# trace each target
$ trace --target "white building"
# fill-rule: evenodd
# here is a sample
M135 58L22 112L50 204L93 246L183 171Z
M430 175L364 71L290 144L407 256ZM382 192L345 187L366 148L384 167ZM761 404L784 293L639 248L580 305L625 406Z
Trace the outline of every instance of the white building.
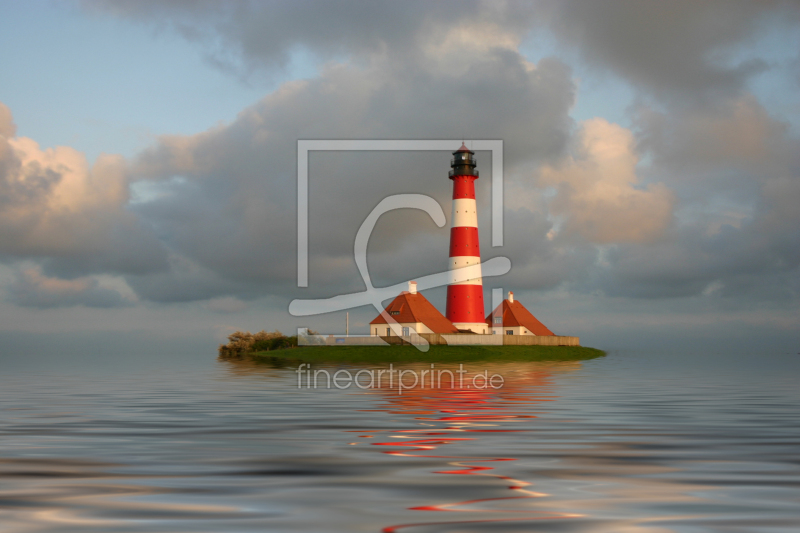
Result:
M399 323L399 331L401 336L409 336L412 330L418 333L458 333L457 328L443 315L421 294L417 292L417 283L411 280L408 291L404 291L393 300L390 304L386 306L385 310L393 319ZM396 336L398 331L393 331L383 314L379 314L370 324L370 336Z
M519 302L514 300L513 292L509 292L508 299L504 300L494 311L487 316L486 322L492 329L492 334L509 335L528 335L551 336L555 334L545 326Z

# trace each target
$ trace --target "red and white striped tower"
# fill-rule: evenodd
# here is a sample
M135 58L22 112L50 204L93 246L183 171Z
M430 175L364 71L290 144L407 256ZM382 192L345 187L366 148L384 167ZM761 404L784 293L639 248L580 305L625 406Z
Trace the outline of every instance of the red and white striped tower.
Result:
M461 148L453 153L449 175L453 183L453 194L452 223L450 241L449 266L451 270L480 263L477 211L474 182L479 177L473 153L463 143ZM446 317L459 329L470 330L475 333L488 333L488 327L485 321L482 280L481 276L449 285L447 291Z

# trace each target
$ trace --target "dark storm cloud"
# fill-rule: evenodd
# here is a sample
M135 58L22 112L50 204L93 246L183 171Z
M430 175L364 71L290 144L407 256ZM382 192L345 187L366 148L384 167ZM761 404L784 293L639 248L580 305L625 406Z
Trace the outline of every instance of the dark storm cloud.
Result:
M551 11L550 27L563 45L577 50L591 65L607 67L631 82L634 87L667 99L672 103L683 105L688 102L718 97L738 96L750 77L768 68L768 62L744 50L736 54L737 48L751 43L757 35L764 32L789 29L800 20L800 6L796 2L782 1L755 2L751 1L717 0L698 2L691 0L673 0L666 2L643 2L636 0L558 1L547 4Z

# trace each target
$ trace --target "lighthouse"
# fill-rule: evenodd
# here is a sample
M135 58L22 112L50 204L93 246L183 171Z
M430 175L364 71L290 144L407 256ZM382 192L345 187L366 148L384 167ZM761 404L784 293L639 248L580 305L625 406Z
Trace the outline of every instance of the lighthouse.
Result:
M449 265L450 270L481 264L480 256L477 211L474 182L479 177L473 152L463 144L453 155L449 176L453 183L452 224L450 238ZM474 333L487 334L489 330L484 318L484 309L482 279L480 275L475 278L451 284L447 287L446 317L460 330L468 330Z

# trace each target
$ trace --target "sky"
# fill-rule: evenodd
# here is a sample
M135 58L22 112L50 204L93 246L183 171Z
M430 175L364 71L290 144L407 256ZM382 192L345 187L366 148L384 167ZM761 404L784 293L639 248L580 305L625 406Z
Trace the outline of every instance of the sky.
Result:
M491 288L509 290L552 330L608 350L660 350L800 352L800 3L776 1L641 1L437 2L52 1L0 2L0 347L6 353L210 353L235 329L295 331L298 327L343 334L345 312L298 318L288 314L289 301L364 290L353 256L354 235L370 211L388 194L415 193L435 197L450 218L449 152L312 152L309 161L309 286L297 287L297 143L298 139L502 139L504 148L504 245L491 247L490 152L476 152L481 176L477 188L483 259L508 256L513 266L508 274L483 280L488 314ZM370 238L368 260L373 283L383 286L442 271L447 265L449 231L420 211L402 210L383 215ZM367 306L350 310L350 332L366 334L375 309ZM442 310L444 288L424 292Z

